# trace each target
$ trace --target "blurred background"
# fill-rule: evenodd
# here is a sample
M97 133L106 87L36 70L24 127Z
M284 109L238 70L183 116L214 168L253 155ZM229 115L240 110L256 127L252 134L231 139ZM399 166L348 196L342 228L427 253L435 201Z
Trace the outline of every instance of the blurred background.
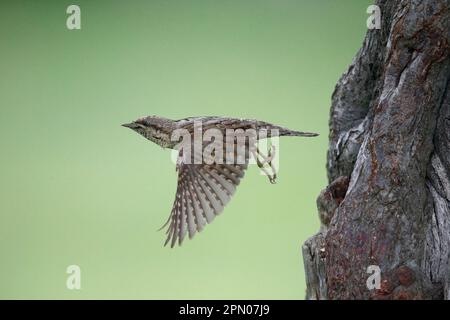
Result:
M301 244L319 229L315 199L326 183L325 167L330 99L335 84L361 45L366 30L367 8L373 1L357 0L296 0L84 1L1 1L0 6L1 57L0 62L0 298L7 299L109 299L304 299L305 285ZM177 179L169 150L164 150L120 125L145 115L158 115L176 119L190 116L209 115L256 118L298 130L319 132L319 138L285 138L280 140L280 167L278 183L272 186L255 166L251 167L225 212L193 239L174 249L163 247L165 233L155 231L167 220L174 198ZM81 7L81 30L68 30L66 9L72 3ZM81 290L68 290L66 269L70 264L81 267Z

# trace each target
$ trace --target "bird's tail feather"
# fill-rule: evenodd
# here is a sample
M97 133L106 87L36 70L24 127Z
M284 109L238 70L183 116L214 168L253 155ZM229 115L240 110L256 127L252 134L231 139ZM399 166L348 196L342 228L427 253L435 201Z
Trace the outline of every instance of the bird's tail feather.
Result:
M310 137L314 137L319 135L318 133L306 132L297 131L286 129L281 129L280 132L280 136L295 136Z

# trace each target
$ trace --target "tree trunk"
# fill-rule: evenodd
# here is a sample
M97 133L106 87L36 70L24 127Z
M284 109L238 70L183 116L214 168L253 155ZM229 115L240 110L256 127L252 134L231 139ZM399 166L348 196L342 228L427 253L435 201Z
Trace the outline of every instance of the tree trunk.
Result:
M375 2L381 9L381 29L368 30L363 45L345 74L340 79L333 94L330 116L330 143L327 158L329 185L319 196L317 201L321 226L320 232L305 242L303 252L307 282L307 299L450 299L450 46L450 0L380 0ZM369 275L367 268L372 265L380 267L381 285L374 289L366 285Z

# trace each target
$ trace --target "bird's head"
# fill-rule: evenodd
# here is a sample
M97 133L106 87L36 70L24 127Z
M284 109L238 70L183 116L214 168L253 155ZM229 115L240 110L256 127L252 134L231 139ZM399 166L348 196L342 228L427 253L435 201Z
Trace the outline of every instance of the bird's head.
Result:
M138 119L130 123L123 124L122 126L129 128L143 136L147 139L163 147L168 147L172 144L171 139L171 134L173 130L174 125L174 121L169 119L155 116L146 116Z

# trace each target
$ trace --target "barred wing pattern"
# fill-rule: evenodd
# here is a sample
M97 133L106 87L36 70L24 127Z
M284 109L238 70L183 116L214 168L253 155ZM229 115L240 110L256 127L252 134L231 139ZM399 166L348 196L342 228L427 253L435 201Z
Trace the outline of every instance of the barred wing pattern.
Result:
M171 213L168 220L163 227L169 224L166 232L167 236L165 244L171 243L171 247L174 247L177 242L181 245L187 233L190 239L194 236L196 232L200 232L207 223L211 223L214 219L216 215L220 214L233 195L237 186L244 175L244 172L248 165L248 161L244 164L189 164L181 163L178 167L178 184L175 199Z

